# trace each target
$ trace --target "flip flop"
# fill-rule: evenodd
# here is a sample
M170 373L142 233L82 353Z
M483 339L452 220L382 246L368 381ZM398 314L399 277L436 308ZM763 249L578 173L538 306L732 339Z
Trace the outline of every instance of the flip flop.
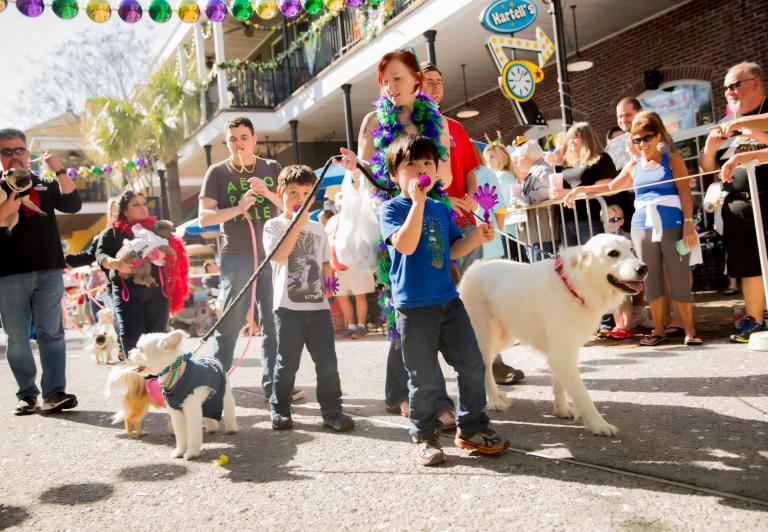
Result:
M685 332L683 328L674 326L669 326L664 329L665 336L670 337L685 337Z
M701 338L693 336L686 336L684 342L686 346L698 346L703 345L704 342Z
M643 346L648 346L650 347L659 345L668 341L670 339L666 336L652 335L646 335L640 340L639 344Z

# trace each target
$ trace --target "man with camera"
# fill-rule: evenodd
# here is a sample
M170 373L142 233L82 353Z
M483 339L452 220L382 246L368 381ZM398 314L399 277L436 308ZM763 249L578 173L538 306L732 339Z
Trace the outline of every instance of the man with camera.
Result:
M66 381L65 372L66 358L62 311L64 257L54 209L67 213L77 213L81 207L81 199L74 183L68 178L59 158L54 155L46 156L46 163L56 176L55 180L42 179L29 171L30 157L25 135L20 129L0 129L0 161L3 173L0 197L0 266L0 320L8 338L7 359L18 385L16 415L25 415L37 412L40 392L36 384L36 367L30 340L30 328L34 319L42 373L41 383L42 397L41 413L54 413L77 406L76 396L65 393Z

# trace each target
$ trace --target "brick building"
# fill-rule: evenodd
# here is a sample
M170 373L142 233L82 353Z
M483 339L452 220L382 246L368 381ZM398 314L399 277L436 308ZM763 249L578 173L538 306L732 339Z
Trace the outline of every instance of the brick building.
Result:
M693 0L606 38L581 50L583 58L594 62L594 67L586 71L569 73L574 120L588 120L602 136L615 122L615 103L624 96L639 96L645 93L644 72L656 69L661 73L661 89L669 89L683 80L711 86L711 100L715 121L725 116L725 101L722 90L723 78L728 67L742 61L756 61L768 70L768 0ZM482 139L484 133L500 130L507 141L526 131L518 123L508 102L497 87L489 87L488 92L470 101L471 106L481 111L479 116L461 121L473 138ZM557 129L561 115L554 59L545 69L545 81L537 87L534 99L545 118ZM679 131L674 136L676 141L700 137L704 128L701 123L689 132ZM689 150L696 148L694 141Z

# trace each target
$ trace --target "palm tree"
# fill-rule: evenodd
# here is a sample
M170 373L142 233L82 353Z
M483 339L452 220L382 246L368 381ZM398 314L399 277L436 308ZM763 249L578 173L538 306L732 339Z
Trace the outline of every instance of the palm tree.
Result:
M165 162L167 170L168 198L171 219L175 224L182 221L181 193L179 179L177 153L193 124L199 124L199 87L187 77L179 74L175 68L165 66L160 68L151 75L146 84L138 88L136 96L130 101L102 98L93 99L87 103L83 124L83 135L88 155L94 160L102 164L139 154L147 155L150 160Z
M177 156L178 152L189 132L191 124L199 124L199 88L194 82L179 75L176 68L164 66L153 73L141 94L140 100L146 112L143 122L144 134L147 151L154 160L163 160L167 169L168 200L170 209L170 218L175 223L180 223L183 218Z

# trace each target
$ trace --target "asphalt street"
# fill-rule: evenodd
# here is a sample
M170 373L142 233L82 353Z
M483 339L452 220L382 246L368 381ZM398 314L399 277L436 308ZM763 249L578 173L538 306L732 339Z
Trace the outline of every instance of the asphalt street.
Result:
M150 413L145 423L146 437L132 438L110 420L115 408L104 395L108 366L97 366L81 334L68 330L68 390L79 397L78 409L54 416L13 416L15 383L0 347L0 430L5 435L0 441L0 527L42 530L227 530L385 529L400 530L766 530L768 525L768 354L713 338L721 325L703 304L698 310L707 345L695 349L673 342L654 348L640 348L630 341L594 341L582 351L581 372L599 410L622 431L616 438L589 435L578 423L551 416L551 389L545 360L523 345L504 352L505 360L528 373L524 384L505 388L515 400L510 411L490 414L497 429L511 440L511 449L496 458L473 456L453 446L452 435L443 435L448 463L432 469L418 465L407 433L408 419L384 412L382 400L387 344L382 335L336 343L345 404L358 425L353 432L339 435L323 428L316 401L313 364L305 351L297 383L308 395L295 405L294 431L273 432L261 392L258 341L233 376L240 433L206 436L202 457L194 462L169 457L174 442L162 411ZM450 391L455 394L455 377L445 368Z

